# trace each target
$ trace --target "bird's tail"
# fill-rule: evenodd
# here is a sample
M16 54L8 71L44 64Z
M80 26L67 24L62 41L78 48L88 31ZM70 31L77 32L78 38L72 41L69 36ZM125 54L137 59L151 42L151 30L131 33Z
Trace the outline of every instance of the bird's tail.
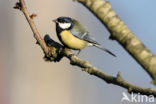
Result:
M115 57L117 56L111 52L107 49L106 49L100 45L98 44L94 44L92 45L100 49L101 49L106 52Z

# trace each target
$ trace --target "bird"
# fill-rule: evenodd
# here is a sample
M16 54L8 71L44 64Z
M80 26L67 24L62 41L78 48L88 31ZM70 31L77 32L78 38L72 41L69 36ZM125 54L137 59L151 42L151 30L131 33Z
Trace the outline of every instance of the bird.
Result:
M77 20L73 18L69 17L61 16L62 17L58 17L58 18L53 20L54 23L55 21L56 27L56 32L57 36L60 41L65 47L73 50L77 50L79 51L78 54L79 54L81 50L88 46L94 46L106 52L115 57L116 57L116 55L107 49L103 47L96 41L94 37L93 38L81 23Z

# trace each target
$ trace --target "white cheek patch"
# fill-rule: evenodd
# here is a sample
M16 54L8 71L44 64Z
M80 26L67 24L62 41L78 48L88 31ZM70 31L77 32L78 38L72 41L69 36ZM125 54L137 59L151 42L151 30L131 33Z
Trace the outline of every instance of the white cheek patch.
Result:
M59 26L63 29L68 29L71 25L71 23L59 23Z

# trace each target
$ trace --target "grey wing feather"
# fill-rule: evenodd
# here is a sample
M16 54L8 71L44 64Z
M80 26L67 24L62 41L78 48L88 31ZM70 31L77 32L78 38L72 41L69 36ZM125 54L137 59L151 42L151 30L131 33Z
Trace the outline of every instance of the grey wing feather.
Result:
M96 42L94 38L90 35L89 34L86 30L80 23L75 20L74 21L75 25L74 26L71 30L71 33L76 37L82 40L84 40L90 43L94 46L101 49L106 52L110 54L111 54L111 55L116 57L116 55L111 52L107 49L103 48L98 42Z
M88 34L90 33L87 31L86 30L81 24L76 21L75 20L75 24L73 28L72 30L71 28L71 33L76 37L82 40L84 40L90 43L96 44L100 44L98 43L97 43L95 39L93 39L95 38Z

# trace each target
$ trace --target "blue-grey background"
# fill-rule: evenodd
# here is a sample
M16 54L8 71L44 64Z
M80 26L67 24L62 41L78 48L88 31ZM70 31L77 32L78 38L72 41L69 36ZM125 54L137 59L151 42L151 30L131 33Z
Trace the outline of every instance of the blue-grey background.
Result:
M105 83L104 81L94 76L89 75L86 73L81 71L80 68L70 65L68 60L64 58L61 62L57 63L47 63L42 59L43 53L39 46L35 45L35 40L28 24L23 15L20 11L12 9L12 8L17 0L1 0L0 3L0 63L0 69L1 73L3 72L1 84L3 92L1 94L7 103L14 104L86 104L115 104L113 103L121 104L122 92L128 92L124 89L115 85ZM46 1L38 0L25 0L30 13L37 13L37 16L34 20L40 33L42 37L46 34L51 34L51 37L58 41L55 31L55 26L52 20L60 16L69 16L75 18L81 22L86 28L96 39L100 43L105 47L113 52L118 56L115 58L94 47L93 48L89 47L85 49L80 53L79 57L85 60L89 60L92 64L104 72L110 75L116 76L117 72L120 71L122 76L125 80L130 82L136 85L144 87L149 87L156 88L150 83L151 79L147 73L143 69L121 46L118 42L110 40L108 38L110 34L107 30L93 14L80 4L71 0L44 0ZM109 0L113 8L118 15L131 30L152 52L156 54L156 46L155 48L156 40L156 25L155 27L156 21L156 14L155 12L156 8L155 3L156 5L156 0ZM147 104L146 102L141 104Z

